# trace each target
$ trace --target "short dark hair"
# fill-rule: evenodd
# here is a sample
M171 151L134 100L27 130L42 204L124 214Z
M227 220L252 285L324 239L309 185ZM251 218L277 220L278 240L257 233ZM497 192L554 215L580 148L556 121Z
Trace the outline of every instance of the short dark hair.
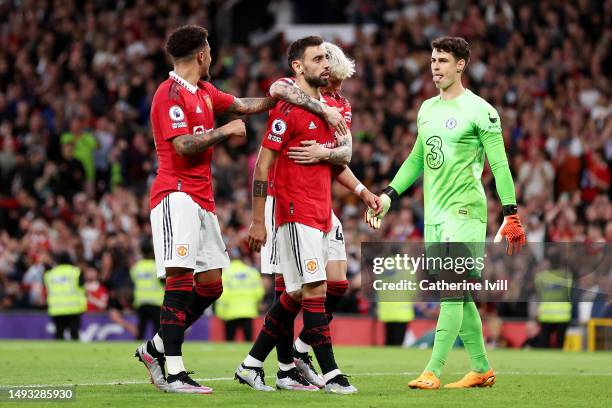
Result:
M196 25L185 25L178 28L171 33L167 41L165 48L167 53L171 55L175 59L183 58L194 54L202 48L204 47L207 41L208 31L203 27Z
M470 46L468 42L464 39L460 37L454 37L446 36L435 39L431 44L432 49L434 49L452 54L457 61L461 59L465 60L466 66L469 62L470 56Z
M303 58L306 48L313 46L318 46L323 44L323 39L319 36L308 36L299 39L291 43L287 51L288 65L293 70L292 66L292 62L296 60L300 60Z

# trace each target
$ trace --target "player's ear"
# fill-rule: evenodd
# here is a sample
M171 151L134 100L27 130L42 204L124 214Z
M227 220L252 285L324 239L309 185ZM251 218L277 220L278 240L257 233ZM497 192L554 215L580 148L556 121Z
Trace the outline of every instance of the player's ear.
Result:
M296 75L304 73L303 72L303 68L301 63L299 60L295 60L293 61L292 61L291 65Z
M464 71L465 65L465 60L462 59L458 61L457 66L457 73L462 73Z

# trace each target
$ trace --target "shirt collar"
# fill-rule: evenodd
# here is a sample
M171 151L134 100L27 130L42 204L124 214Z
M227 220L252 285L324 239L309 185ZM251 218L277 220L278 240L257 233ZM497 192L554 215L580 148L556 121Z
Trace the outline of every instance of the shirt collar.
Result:
M169 77L173 80L178 83L186 89L192 94L196 94L198 87L191 84L186 80L178 75L173 71L169 72Z

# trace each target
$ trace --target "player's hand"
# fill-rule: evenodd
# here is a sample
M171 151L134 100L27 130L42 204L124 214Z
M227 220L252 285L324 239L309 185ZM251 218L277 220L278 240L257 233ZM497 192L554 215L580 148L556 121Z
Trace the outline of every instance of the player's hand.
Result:
M391 198L386 194L384 193L379 196L380 204L376 210L369 208L364 215L364 220L371 228L376 229L380 229L382 222L382 220L387 213L391 205Z
M335 128L338 133L342 135L348 135L348 129L342 112L345 108L332 107L324 105L323 117L331 126Z
M507 247L506 251L508 255L520 252L521 247L526 244L526 236L520 221L518 214L506 215L502 224L494 239L494 242L501 242L505 238L507 243Z
M248 239L248 243L251 250L255 252L260 252L262 246L266 244L266 234L267 234L264 222L252 222L249 228Z
M323 160L329 156L329 149L319 144L314 140L301 141L302 146L296 147L290 147L288 153L288 158L299 164L314 164Z
M382 200L366 188L359 194L362 200L368 207L370 209L374 210L374 213L378 213L382 206Z
M246 129L244 121L240 119L235 119L228 123L223 126L222 126L229 136L245 137L246 135Z

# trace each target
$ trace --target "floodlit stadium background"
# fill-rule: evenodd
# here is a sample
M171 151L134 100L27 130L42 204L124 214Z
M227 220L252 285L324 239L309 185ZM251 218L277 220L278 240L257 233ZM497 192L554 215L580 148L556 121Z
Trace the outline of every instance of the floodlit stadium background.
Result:
M109 1L0 2L0 338L52 338L51 327L46 313L42 276L58 253L68 252L85 275L92 302L81 328L81 340L130 339L132 328L130 266L141 257L141 246L150 240L148 190L157 166L149 122L149 104L156 88L171 68L163 50L164 38L176 26L193 22L209 28L213 56L212 81L218 88L238 96L263 96L273 80L289 74L284 51L291 40L315 33L339 45L357 62L357 74L343 84L342 93L353 106L353 173L377 194L386 186L412 148L416 137L415 117L422 101L436 94L429 70L430 40L445 34L461 36L471 42L472 56L463 84L495 106L501 114L504 137L519 200L519 213L530 242L610 242L612 238L611 172L612 148L612 113L610 75L612 64L612 1L368 1L360 0L314 1L208 1L179 2ZM423 234L422 191L418 182L403 197L400 204L386 217L382 231L372 233L360 219L365 207L356 197L339 186L334 187L334 207L344 225L351 287L332 326L336 344L383 344L383 324L377 321L376 305L360 296L360 243L366 241L420 241ZM244 142L233 139L215 148L214 170L218 216L230 255L258 268L258 256L249 252L245 239L250 217L250 180L267 116L263 114L246 118L248 137ZM537 307L528 303L482 305L488 344L493 347L518 346L537 333ZM595 348L596 331L612 317L610 275L589 283L590 296L574 299L570 349ZM415 304L417 320L409 325L404 344L410 345L433 327L437 311L436 304ZM499 228L501 210L489 168L482 177L489 199L489 238ZM219 320L210 315L195 327L191 339L223 340L223 330ZM273 295L271 282L264 278L266 296L259 310L265 311ZM598 347L612 347L610 331L605 331ZM114 321L109 317L109 304L116 311ZM67 158L72 143L76 160Z

